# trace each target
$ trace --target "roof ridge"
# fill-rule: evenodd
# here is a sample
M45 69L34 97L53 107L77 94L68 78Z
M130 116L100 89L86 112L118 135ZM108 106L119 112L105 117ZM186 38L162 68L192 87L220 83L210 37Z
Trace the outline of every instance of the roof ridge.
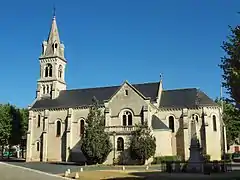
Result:
M113 86L110 85L108 86L99 86L86 88L82 88L68 89L63 91L70 91L85 90L94 89L109 88L114 88L122 86L120 85L111 85ZM151 84L160 83L158 82L146 82L142 83L132 84L130 82L130 84L134 86L137 85L142 85Z
M194 87L196 88L183 88L169 89L163 89L163 91L174 91L187 90L197 90L199 88Z
M69 89L63 91L71 91L84 90L96 89L109 88L119 87L121 85L116 85L112 86L105 86L93 87L85 88L81 88Z

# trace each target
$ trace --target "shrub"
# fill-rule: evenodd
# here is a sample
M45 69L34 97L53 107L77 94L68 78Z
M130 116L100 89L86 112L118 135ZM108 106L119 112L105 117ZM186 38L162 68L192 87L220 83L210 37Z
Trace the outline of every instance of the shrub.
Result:
M211 157L210 155L206 154L204 155L203 156L205 161L210 161Z
M227 161L232 161L232 153L227 153L223 155L222 156L222 160Z
M179 161L182 159L178 156L156 156L158 157L154 157L152 164L161 164L163 162L175 161Z

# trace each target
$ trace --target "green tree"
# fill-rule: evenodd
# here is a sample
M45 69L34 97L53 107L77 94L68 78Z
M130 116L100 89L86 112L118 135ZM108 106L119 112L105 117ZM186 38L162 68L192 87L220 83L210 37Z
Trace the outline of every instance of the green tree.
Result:
M9 143L10 145L14 145L19 144L21 137L21 128L20 121L21 117L19 111L19 109L12 105L10 105L11 122L11 126L12 126L11 130L11 134L9 138Z
M0 104L0 144L2 147L2 151L4 147L4 146L9 144L9 140L11 136L12 128L12 118L11 109L11 105L9 104L3 105L5 104ZM3 151L2 152L3 154Z
M24 108L20 109L19 108L20 118L20 122L21 132L20 130L21 136L22 136L26 135L28 128L28 123L29 113L28 109Z
M231 32L230 36L227 37L227 41L223 42L223 43L222 47L226 54L223 58L222 56L220 67L223 71L223 75L224 81L223 85L226 89L230 96L230 99L234 102L239 106L240 102L240 26L235 26L237 27L233 28L229 26Z
M28 110L24 108L20 109L15 107L16 106L11 105L10 108L11 118L12 116L11 124L12 128L11 135L9 141L10 144L12 145L16 145L21 143L21 139L22 139L24 135L26 135L28 123Z
M238 109L230 102L226 101L228 100L223 100L223 116L222 116L224 124L225 122L227 137L226 135L228 145L231 145L237 142L234 140L239 137L240 129L240 113ZM216 99L216 101L220 106L222 103L219 99Z
M136 159L141 161L143 163L151 157L154 156L156 149L156 140L154 136L152 134L150 129L147 125L147 123L146 123L142 125L136 125L136 129L133 133L130 139L130 154L132 158L132 159Z
M97 99L93 97L93 104L90 108L88 116L86 120L85 129L81 145L81 149L88 162L88 163L95 164L97 163L100 164L104 162L109 154L112 150L112 143L111 145L109 134L104 131L105 127L105 120L103 115L100 109L99 110L99 105Z

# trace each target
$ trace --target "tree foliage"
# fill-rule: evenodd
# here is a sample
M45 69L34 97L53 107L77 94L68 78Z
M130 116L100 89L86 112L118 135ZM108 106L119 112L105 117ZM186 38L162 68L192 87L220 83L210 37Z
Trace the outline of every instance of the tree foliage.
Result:
M20 109L12 105L8 104L0 104L0 145L15 145L20 143L22 136L26 134L26 132L28 124L28 110L26 109Z
M28 109L24 108L20 109L19 108L20 118L20 130L21 136L27 135L26 134L28 129L28 125L29 113Z
M235 28L230 27L231 35L227 37L227 41L223 42L223 43L222 47L226 54L223 58L222 56L220 67L223 71L223 75L224 81L223 86L228 90L226 91L230 94L230 98L239 108L240 100L240 26L236 26Z
M82 140L81 149L88 162L88 163L95 164L97 163L100 164L104 162L109 154L112 150L112 143L111 145L109 134L104 131L105 127L104 121L105 121L104 117L100 109L99 108L98 102L96 98L93 99L93 104L90 108L88 116L86 120L85 127L85 131Z
M223 114L222 119L223 117L223 122L225 123L227 136L226 135L228 145L232 145L233 143L237 143L235 139L239 137L240 129L240 113L239 111L232 103L225 100L223 100ZM221 105L221 101L218 99L216 99L216 102L220 105Z
M13 119L11 111L12 109L11 105L9 104L3 105L5 104L0 104L0 143L1 145L5 145L9 144L9 140L11 136L12 130L12 119Z
M10 107L11 121L11 135L9 139L9 143L10 145L14 145L19 144L19 143L21 139L21 127L20 123L21 117L19 110L20 109L18 109L14 106L11 105Z
M154 155L156 150L156 140L154 136L152 134L150 129L147 125L146 123L142 125L136 125L136 129L133 133L130 139L130 154L132 158L133 159L137 159L141 161L142 162L144 162Z

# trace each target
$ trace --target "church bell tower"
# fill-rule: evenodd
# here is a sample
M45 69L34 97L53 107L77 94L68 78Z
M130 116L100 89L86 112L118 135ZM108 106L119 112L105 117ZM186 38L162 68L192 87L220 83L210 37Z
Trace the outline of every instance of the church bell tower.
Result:
M37 89L36 93L37 99L48 98L53 99L57 98L61 90L66 90L65 75L65 69L67 62L64 55L64 45L60 40L59 34L56 21L56 17L54 14L52 21L51 28L48 37L47 41L43 41L42 46L42 52L40 58L39 56L40 66L40 77L38 81L37 82Z

